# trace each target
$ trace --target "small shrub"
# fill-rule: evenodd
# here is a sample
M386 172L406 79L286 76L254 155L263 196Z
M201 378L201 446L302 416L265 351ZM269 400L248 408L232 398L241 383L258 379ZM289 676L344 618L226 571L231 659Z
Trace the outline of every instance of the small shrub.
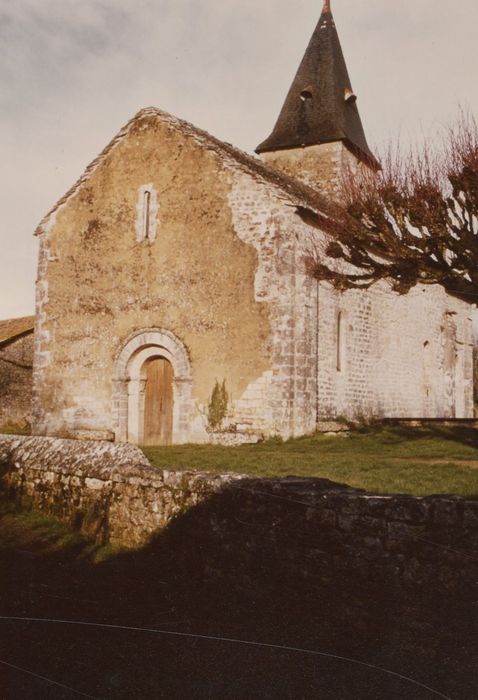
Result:
M228 411L229 396L226 389L226 384L225 379L221 384L216 380L208 406L208 426L211 431L220 430L223 422L227 415Z

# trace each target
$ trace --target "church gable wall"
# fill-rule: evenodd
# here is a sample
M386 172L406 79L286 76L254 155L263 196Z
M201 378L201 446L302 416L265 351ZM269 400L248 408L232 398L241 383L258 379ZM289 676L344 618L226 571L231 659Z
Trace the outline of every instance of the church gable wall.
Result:
M172 333L185 346L192 370L191 429L187 439L206 439L207 404L215 382L225 380L231 403L227 423L240 430L258 430L268 434L292 430L295 423L313 430L316 378L315 351L308 343L306 315L307 283L313 290L314 284L297 274L297 250L289 207L278 199L276 188L260 183L251 175L236 171L214 152L157 119L140 119L44 228L41 243L37 296L39 325L36 352L34 429L37 434L64 435L91 430L107 433L114 431L112 400L116 358L133 334L153 329ZM145 239L141 208L146 192L151 193L150 223L155 235ZM302 290L303 300L290 290Z

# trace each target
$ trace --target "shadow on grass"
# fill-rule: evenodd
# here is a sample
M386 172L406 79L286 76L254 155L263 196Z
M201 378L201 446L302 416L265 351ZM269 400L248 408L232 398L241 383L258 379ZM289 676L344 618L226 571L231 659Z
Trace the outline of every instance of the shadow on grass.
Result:
M68 533L54 521L42 531L7 508L0 517L0 577L1 615L120 625L123 629L0 620L0 658L97 698L119 699L194 698L317 698L321 700L396 699L424 700L438 696L429 690L375 668L386 668L436 689L455 700L474 698L478 687L474 657L477 628L471 612L477 591L470 585L477 563L470 555L474 547L459 528L434 535L446 549L421 543L407 539L395 542L395 555L370 546L364 553L360 539L373 533L340 531L327 513L309 508L301 480L289 480L286 499L274 480L247 480L236 487L228 488L178 517L141 550L125 552L97 551L87 542L68 543ZM72 693L16 671L0 667L2 700L70 698ZM240 640L295 648L281 649L243 644ZM367 665L358 665L335 656L355 659ZM312 655L299 650L315 650L327 656ZM339 497L345 488L338 485L335 491Z
M425 424L421 427L410 427L391 424L385 426L385 430L392 436L395 436L399 441L442 440L461 444L478 449L478 431L476 428L463 426L450 427L435 425L432 423ZM384 433L384 424L371 424L373 425L357 428L355 432L364 435L379 436Z

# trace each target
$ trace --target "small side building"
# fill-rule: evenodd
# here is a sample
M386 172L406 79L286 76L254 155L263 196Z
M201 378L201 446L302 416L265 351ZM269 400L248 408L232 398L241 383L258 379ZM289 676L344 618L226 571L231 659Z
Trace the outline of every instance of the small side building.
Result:
M34 328L34 316L0 321L0 428L28 428L31 422L32 382L33 364Z

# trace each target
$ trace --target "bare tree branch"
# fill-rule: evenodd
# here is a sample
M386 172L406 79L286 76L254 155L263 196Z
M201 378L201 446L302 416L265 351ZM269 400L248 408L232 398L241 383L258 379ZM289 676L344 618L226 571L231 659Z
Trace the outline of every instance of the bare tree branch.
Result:
M380 279L390 279L395 290L405 293L417 283L440 284L453 294L478 297L478 125L473 117L462 111L454 125L446 130L440 149L433 151L426 147L404 155L399 146L388 151L382 160L382 170L378 174L371 172L354 177L349 173L344 177L343 190L344 211L338 211L333 221L302 208L296 210L301 217L329 234L330 241L324 254L312 256L308 263L309 272L317 278L330 281L338 288L367 287Z

